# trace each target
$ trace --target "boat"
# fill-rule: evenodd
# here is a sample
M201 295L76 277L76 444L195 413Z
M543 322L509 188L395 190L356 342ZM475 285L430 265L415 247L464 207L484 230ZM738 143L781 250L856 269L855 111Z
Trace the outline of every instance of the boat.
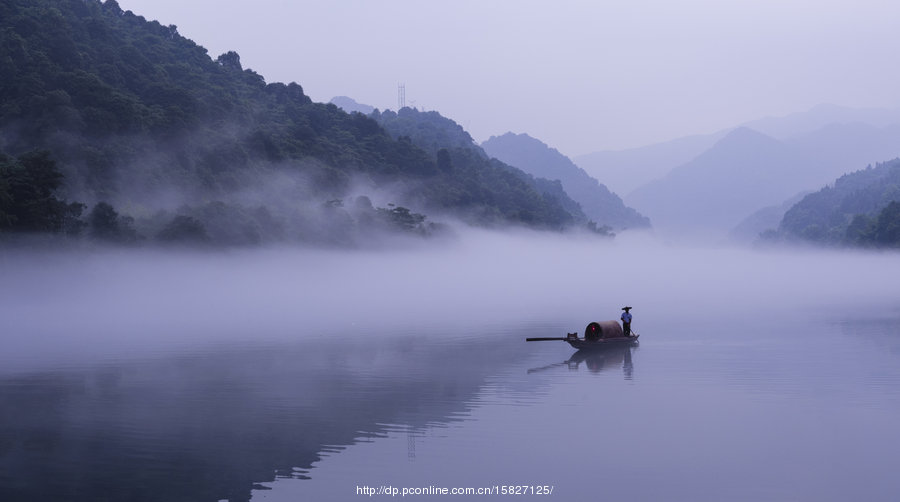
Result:
M612 321L592 322L586 326L583 338L578 336L577 332L571 333L567 333L567 337L540 337L526 338L526 341L540 341L561 340L566 342L574 348L580 350L593 350L614 347L628 346L637 344L640 335L635 333L629 335L625 335L623 328L617 321L611 320Z

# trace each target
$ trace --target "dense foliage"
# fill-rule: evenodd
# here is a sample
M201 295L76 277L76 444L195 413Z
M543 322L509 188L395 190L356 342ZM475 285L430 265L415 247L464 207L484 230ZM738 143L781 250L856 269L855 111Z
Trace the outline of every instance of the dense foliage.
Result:
M212 61L204 49L178 34L176 29L120 10L114 1L7 1L3 5L3 42L0 55L4 77L1 92L0 124L8 152L46 147L73 171L88 196L126 191L137 181L150 181L150 186L169 183L192 186L204 192L230 190L281 163L289 170L310 172L323 188L339 188L354 170L374 175L420 174L430 167L426 155L391 139L366 117L344 113L334 106L312 103L298 84L267 84L259 74L241 67L240 57L232 51ZM311 163L298 163L307 157L318 161Z
M80 219L85 206L79 203L69 203L57 197L57 191L64 178L47 152L33 152L14 159L0 153L0 230L28 233L42 232L63 233L74 235L80 233L84 224Z
M433 185L437 190L424 193L426 199L418 202L437 201L439 207L455 207L466 212L469 220L482 224L493 224L506 221L513 221L545 228L562 228L587 221L579 205L568 196L559 182L534 177L487 155L460 125L434 111L423 112L410 108L403 108L399 112L375 110L371 116L399 141L407 141L421 148L435 157L439 176L443 181ZM462 185L456 185L452 180L466 180Z
M395 138L407 138L420 148L435 156L440 149L462 149L471 150L485 159L489 157L477 146L472 137L458 124L454 121L444 117L435 111L419 111L414 108L405 107L396 112L388 110L383 112L376 110L370 115L380 124Z
M807 196L786 212L777 233L767 235L772 238L798 239L815 243L860 246L891 247L900 246L900 158L843 176L835 183Z
M428 145L392 136L371 117L343 111L333 104L313 103L298 84L266 83L262 76L242 66L239 55L232 51L212 59L205 49L179 34L176 26L165 26L124 10L113 0L1 0L0 11L0 149L15 157L40 149L55 161L61 176L53 190L63 199L77 200L86 205L108 204L90 212L89 220L110 229L85 234L114 241L134 242L143 237L171 236L203 235L192 222L202 225L211 241L252 243L270 238L345 243L372 217L378 218L377 207L357 221L349 208L326 203L331 200L352 201L361 194L375 196L389 186L394 201L428 211L449 213L475 223L524 224L542 228L562 228L576 218L529 185L519 182L519 174L491 164L446 138ZM5 212L5 229L20 229L11 225L11 213ZM60 232L60 223L43 229Z

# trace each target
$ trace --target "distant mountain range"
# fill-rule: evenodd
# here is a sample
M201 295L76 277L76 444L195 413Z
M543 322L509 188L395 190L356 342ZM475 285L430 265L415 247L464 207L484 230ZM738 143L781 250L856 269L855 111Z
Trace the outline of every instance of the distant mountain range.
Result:
M740 225L744 225L735 235L748 232L766 222L777 224L786 209L785 202L801 193L816 190L843 174L900 155L900 123L891 123L899 114L885 110L855 110L823 105L805 113L778 119L764 119L750 124L788 137L776 138L749 127L741 127L715 135L696 136L617 154L640 177L660 176L638 187L624 197L625 203L649 217L657 230L670 236L706 234L711 237L723 237ZM695 156L666 170L661 163L667 154L670 160ZM768 216L745 225L745 219L765 208ZM613 159L616 155L601 152L581 159ZM603 176L595 170L595 176Z
M569 196L579 203L586 216L599 224L617 229L650 227L650 220L633 209L625 206L620 197L610 191L607 187L588 175L585 171L577 166L567 157L540 141L525 134L507 133L501 136L493 136L480 145L487 154L509 164L517 167L534 176L549 179L558 179Z
M663 177L671 170L692 160L711 147L735 128L728 128L714 133L688 136L632 149L599 151L575 157L574 162L592 176L626 199L632 191L645 184ZM900 110L880 109L859 109L823 104L804 112L800 112L781 117L767 117L735 126L749 128L778 140L788 140L802 142L800 136L811 135L822 129L844 126L850 128L867 126L876 129L882 129L895 124L900 124ZM895 153L886 156L874 151L872 157L862 160L857 156L842 162L868 163L890 159ZM846 169L850 170L860 167L851 165Z
M779 117L767 117L747 122L741 125L758 131L779 140L788 140L800 135L808 134L831 125L850 124L864 124L878 128L900 123L900 109L864 108L852 108L829 104L820 104L808 110Z
M656 229L668 234L686 234L692 238L700 234L718 233L723 235L747 216L763 207L780 203L814 181L795 168L804 164L804 159L783 143L748 128L738 128L727 135L709 149L693 160L674 169L661 179L644 185L626 198L627 203L639 209L650 217Z
M900 156L900 112L822 106L800 114L754 121L746 127L619 152L600 152L579 158L582 170L547 145L527 136L505 135L485 142L486 153L459 125L435 112L379 112L344 96L329 104L313 103L299 84L267 83L263 76L242 66L239 54L231 51L211 59L206 50L170 27L121 9L115 0L9 0L0 3L0 142L0 233L55 232L121 241L193 239L197 241L241 245L290 240L351 246L369 241L374 228L426 235L434 228L425 215L440 214L480 226L515 225L555 230L587 225L588 220L618 228L643 226L650 217L656 230L669 234L704 233L723 236L762 208L779 207L796 194L816 190L845 173ZM607 187L624 194L625 203Z
M779 226L786 212L811 192L806 191L796 195L777 205L767 206L756 211L736 225L728 234L728 239L734 243L750 244L754 243L760 239L761 234L771 231Z
M575 157L573 161L591 176L606 185L611 190L625 197L640 186L663 177L674 168L692 160L713 145L727 133L721 132L713 134L689 136L665 142L632 149L600 151Z
M375 113L371 115L396 138L408 138L416 145L435 155L444 149L456 164L478 163L512 171L521 170L529 175L525 180L536 190L556 200L561 207L574 216L576 222L589 220L600 226L615 230L649 227L650 223L648 219L622 203L620 198L588 175L556 150L525 134L517 135L509 133L500 137L493 137L479 146L460 125L434 111L423 112L410 108L404 108L398 112L388 111ZM348 111L375 110L371 106L359 104L351 98L340 97L332 99L332 103Z

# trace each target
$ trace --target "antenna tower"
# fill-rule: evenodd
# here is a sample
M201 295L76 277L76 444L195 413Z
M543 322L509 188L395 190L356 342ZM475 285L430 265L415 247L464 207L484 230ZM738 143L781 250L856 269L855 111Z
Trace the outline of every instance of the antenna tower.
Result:
M398 84L398 111L406 106L405 93L405 84Z

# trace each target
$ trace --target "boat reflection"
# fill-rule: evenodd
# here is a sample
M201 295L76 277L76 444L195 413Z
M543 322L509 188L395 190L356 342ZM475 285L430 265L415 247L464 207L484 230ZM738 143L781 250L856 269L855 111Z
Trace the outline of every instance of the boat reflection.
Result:
M578 370L583 366L592 373L597 373L613 369L621 368L625 379L629 380L633 379L633 373L634 369L632 355L632 350L636 350L636 347L626 347L612 347L590 350L580 350L573 353L570 358L560 363L556 363L536 368L529 369L527 373L534 373L562 367L567 367L570 371Z

